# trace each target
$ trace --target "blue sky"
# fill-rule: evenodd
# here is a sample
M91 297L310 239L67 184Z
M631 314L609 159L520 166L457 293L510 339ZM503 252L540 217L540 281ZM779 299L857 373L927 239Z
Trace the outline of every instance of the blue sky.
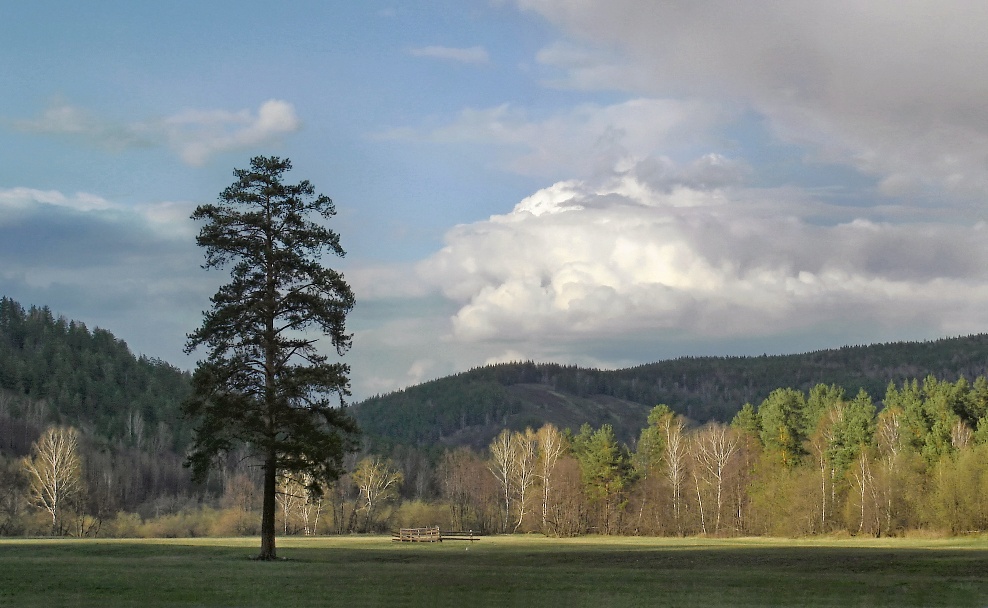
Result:
M615 367L686 355L762 354L981 332L988 327L988 256L984 247L988 161L986 9L959 2L697 2L518 0L426 2L240 2L9 2L0 11L0 191L0 293L112 331L136 351L192 369L181 347L225 274L202 271L189 215L197 204L212 201L254 154L291 157L294 180L307 179L338 204L335 226L349 255L329 262L341 268L357 293L350 364L357 399L491 362L523 359Z

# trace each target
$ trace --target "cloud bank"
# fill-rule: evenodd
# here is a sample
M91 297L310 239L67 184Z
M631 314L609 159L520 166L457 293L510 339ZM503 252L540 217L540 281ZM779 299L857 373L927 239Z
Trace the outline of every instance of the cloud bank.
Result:
M988 122L984 103L988 82L976 76L988 70L988 56L980 35L988 26L988 7L959 2L894 1L793 3L768 0L740 3L706 0L686 4L625 0L603 3L575 3L564 0L517 0L521 9L536 12L558 26L567 38L547 47L538 58L552 73L556 85L580 89L614 89L661 96L689 96L748 105L766 118L778 139L808 146L818 159L841 163L880 179L885 194L921 196L943 193L960 203L980 201L988 188Z
M982 245L986 227L937 223L891 224L856 218L820 226L786 212L792 193L649 183L636 168L605 183L560 182L523 200L510 213L450 230L445 248L421 264L420 274L460 306L451 320L451 337L458 341L545 343L634 336L644 331L657 337L684 334L707 340L761 336L849 322L851 327L900 327L910 325L941 333L978 331L988 320L988 253Z

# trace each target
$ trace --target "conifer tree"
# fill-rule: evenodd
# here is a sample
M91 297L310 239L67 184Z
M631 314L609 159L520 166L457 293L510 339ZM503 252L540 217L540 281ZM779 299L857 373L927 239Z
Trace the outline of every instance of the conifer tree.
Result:
M340 361L332 362L315 348L319 337L327 337L340 357L351 347L351 336L345 332L345 317L355 304L352 292L340 273L321 264L324 252L344 256L338 234L323 225L336 213L330 197L316 194L308 180L291 186L282 181L291 161L274 157L254 157L248 170L235 170L236 181L221 193L217 203L198 206L191 218L203 223L196 243L205 249L206 270L231 265L231 281L218 289L200 327L188 336L187 352L206 346L208 357L199 363L193 377L193 394L184 404L184 412L196 422L194 445L187 462L196 477L202 480L218 456L242 445L247 446L263 468L263 481L260 559L275 559L275 522L277 478L283 474L308 474L313 492L340 475L343 455L354 450L357 427L344 408L349 392L348 366Z

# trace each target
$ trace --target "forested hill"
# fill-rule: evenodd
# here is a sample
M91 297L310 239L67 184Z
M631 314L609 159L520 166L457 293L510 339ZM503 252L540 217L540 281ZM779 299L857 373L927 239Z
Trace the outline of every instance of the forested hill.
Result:
M652 406L662 403L698 422L714 419L728 422L746 401L757 405L775 388L790 387L806 391L819 383L842 385L851 396L863 388L878 402L884 397L888 384L931 376L953 381L962 376L970 380L988 373L988 334L923 342L909 342L847 347L804 354L775 356L683 358L610 371L529 362L488 366L363 401L352 408L363 430L372 441L428 445L434 443L484 445L504 425L516 430L549 422L575 430L585 421L595 427L608 422L626 442L637 436Z
M189 375L163 361L135 356L123 341L117 339L108 331L97 328L90 331L84 323L55 317L47 307L28 309L4 296L0 301L0 447L15 452L24 452L44 424L70 424L104 440L136 445L152 441L167 449L184 448L189 434L178 407L189 391Z
M790 387L806 391L818 383L837 384L853 395L862 387L878 402L884 397L887 385L933 375L945 381L988 375L988 334L924 342L909 342L851 347L785 356L683 358L610 371L529 362L488 366L363 401L351 409L371 443L383 449L389 444L485 446L493 435L506 426L518 431L547 422L575 430L585 422L595 427L611 423L620 438L630 442L645 425L647 412L660 402L700 423L710 419L729 420L746 401L757 405L775 388ZM183 451L189 439L189 429L178 408L189 391L189 375L163 361L133 355L125 343L103 329L88 329L84 323L54 316L47 307L26 308L5 296L0 299L0 451L23 455L44 425L58 423L75 425L90 435L119 445Z

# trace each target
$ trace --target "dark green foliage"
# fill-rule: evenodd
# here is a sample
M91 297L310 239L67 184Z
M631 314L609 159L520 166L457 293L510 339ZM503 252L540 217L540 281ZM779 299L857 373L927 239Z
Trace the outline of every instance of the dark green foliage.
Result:
M731 426L745 433L757 441L761 441L761 422L757 412L752 403L745 403L735 416L731 422Z
M315 492L341 475L343 455L355 449L356 426L343 408L349 392L348 365L331 361L316 349L318 338L326 335L339 356L350 347L351 337L345 330L345 317L354 305L353 294L341 274L321 264L323 254L345 255L337 234L321 223L335 216L335 207L327 195L317 195L308 180L291 186L281 180L292 164L287 159L254 157L249 170L235 170L236 181L219 195L218 203L198 206L191 218L203 223L196 243L205 249L206 269L230 266L231 280L213 296L200 328L188 336L188 352L204 346L209 352L193 374L193 394L184 404L184 411L196 424L194 444L188 461L196 477L203 478L219 457L242 445L248 447L264 467L261 559L274 559L275 477L286 472L310 474L309 492Z
M600 521L603 525L600 531L606 534L610 533L616 510L623 508L625 500L625 490L632 480L631 458L626 447L618 443L612 427L605 425L595 431L585 424L573 439L572 450L580 465L582 479L588 499L601 510Z
M189 375L160 360L134 356L123 341L117 339L108 331L98 328L90 331L84 323L55 317L47 307L26 309L10 298L2 297L0 301L0 391L12 397L12 405L6 413L14 423L22 425L32 418L35 426L50 423L74 425L108 441L121 441L132 446L153 437L160 441L163 432L169 449L180 449L188 442L189 432L181 417L180 404L189 392ZM35 435L26 442L18 440L15 434L9 438L0 437L0 445L19 455L25 454ZM141 437L134 436L133 416L140 416ZM36 411L39 403L46 403L45 411ZM26 412L29 407L35 409L29 417Z
M805 451L803 444L806 438L806 403L804 395L795 389L787 388L774 390L758 409L758 414L761 426L761 440L766 449L779 455L784 466L792 467L800 463Z
M649 414L647 420L647 426L641 430L638 440L635 456L637 469L645 474L652 470L659 468L665 453L666 437L660 425L664 419L675 415L666 404L661 404L654 407Z
M949 382L988 374L988 333L960 338L847 347L797 355L745 357L688 357L618 370L602 370L529 362L492 365L364 401L354 406L354 414L370 436L392 438L396 442L424 445L455 434L468 444L471 428L506 417L510 427L516 428L512 416L525 416L528 426L538 426L538 420L576 429L585 421L595 426L611 423L618 437L629 442L636 438L650 409L659 402L698 423L732 420L743 403L759 403L778 387L790 387L806 393L821 384L829 389L841 386L846 395L855 395L863 388L869 395L881 395L891 381L898 384L928 374ZM535 386L570 399L585 409L575 423L554 419L541 402L528 399L530 392L512 391L519 386ZM965 402L968 418L988 410L988 384L982 382L982 390ZM594 408L607 398L606 408L621 407L636 414L620 420L602 418ZM811 424L816 413L814 403L806 423ZM498 388L509 389L506 397L497 397Z
M391 442L418 445L431 445L470 426L504 425L507 416L520 411L520 403L510 398L505 387L495 381L484 378L475 378L468 374L462 374L439 381L426 383L382 397L368 399L355 408L355 414L362 431L378 443Z

